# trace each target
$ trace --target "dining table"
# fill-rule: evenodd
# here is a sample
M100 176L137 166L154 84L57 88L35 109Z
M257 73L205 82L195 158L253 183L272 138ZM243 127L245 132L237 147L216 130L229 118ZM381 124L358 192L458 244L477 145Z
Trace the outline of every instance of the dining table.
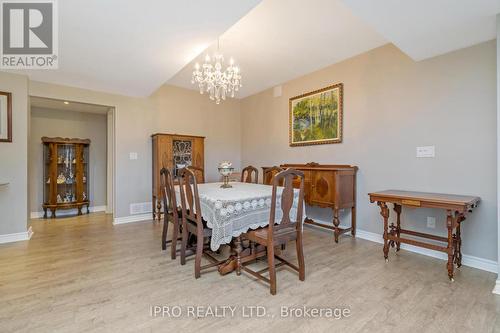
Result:
M208 228L212 228L212 235L210 241L210 247L212 251L217 251L223 244L231 244L232 254L226 262L219 267L219 273L225 274L234 270L240 274L242 264L265 255L265 249L251 246L244 248L242 235L248 231L268 226L270 218L272 190L272 185L237 182L230 182L231 188L221 188L222 182L215 182L211 183L201 183L197 185L202 217ZM277 187L277 192L275 218L275 223L280 223L283 213L281 209L281 194L284 187ZM295 219L297 213L299 190L294 188L294 199L290 214L291 220ZM181 204L179 186L174 186L178 205Z

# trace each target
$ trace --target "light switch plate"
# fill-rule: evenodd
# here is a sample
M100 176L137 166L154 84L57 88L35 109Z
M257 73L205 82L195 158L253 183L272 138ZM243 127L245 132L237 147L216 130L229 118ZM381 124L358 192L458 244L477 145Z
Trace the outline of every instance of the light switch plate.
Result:
M422 146L416 148L416 157L419 158L431 158L435 157L435 146Z
M136 160L138 159L138 155L137 152L130 152L129 155L129 159L132 160Z
M434 229L436 226L436 218L434 217L427 217L427 227L430 228Z

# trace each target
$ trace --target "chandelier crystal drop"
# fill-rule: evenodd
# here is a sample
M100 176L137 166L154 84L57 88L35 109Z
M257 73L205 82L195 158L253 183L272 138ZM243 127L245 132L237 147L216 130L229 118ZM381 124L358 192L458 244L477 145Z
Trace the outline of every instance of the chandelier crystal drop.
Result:
M235 93L242 87L241 80L241 74L239 68L234 65L234 61L231 57L228 68L223 69L224 63L224 57L219 51L219 42L218 40L217 53L212 58L207 54L203 65L196 63L193 71L191 83L199 85L200 94L209 93L210 99L215 101L217 105L220 104L221 100L225 100L227 95L234 98Z

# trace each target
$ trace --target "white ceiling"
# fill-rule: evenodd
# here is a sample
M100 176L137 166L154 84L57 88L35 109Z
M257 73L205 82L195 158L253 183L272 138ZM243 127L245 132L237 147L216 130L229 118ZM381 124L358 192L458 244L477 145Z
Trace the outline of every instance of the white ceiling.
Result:
M415 60L421 60L495 38L495 14L500 13L500 0L262 0L222 0L153 0L140 2L135 0L59 0L60 69L56 71L49 70L29 71L30 79L134 96L147 96L165 82L182 87L198 89L190 83L194 61L200 61L204 54L214 52L216 36L221 36L221 51L228 59L231 55L242 69L244 87L237 97L244 97L391 42Z
M365 0L342 0L357 15L387 39L416 61L422 60L496 38L496 14L500 13L500 0L379 0L375 1Z
M79 112L90 113L103 114L107 114L111 107L108 106L91 104L60 100L47 98L37 97L30 97L30 104L32 111L38 109L61 110L66 111ZM70 104L65 104L66 101Z
M220 40L221 50L227 61L231 55L242 70L243 85L237 97L245 97L281 83L367 51L387 43L385 39L359 19L339 0L265 0L221 36ZM193 89L198 89L191 84L191 75L195 61L202 62L206 52L212 55L216 50L216 42L208 50L204 52L168 82L177 86Z
M58 0L59 20L59 70L46 70L28 71L30 79L134 96L145 96L150 94L188 63L214 40L255 6L261 0L215 0L211 1L197 0L154 0L148 1L126 0Z

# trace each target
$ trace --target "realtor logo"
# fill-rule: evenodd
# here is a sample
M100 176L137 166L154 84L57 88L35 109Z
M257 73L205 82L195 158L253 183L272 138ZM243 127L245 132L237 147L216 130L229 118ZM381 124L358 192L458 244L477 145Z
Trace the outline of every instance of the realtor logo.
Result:
M1 25L1 69L58 69L57 21L56 0L42 0L18 1L0 0L2 24Z

